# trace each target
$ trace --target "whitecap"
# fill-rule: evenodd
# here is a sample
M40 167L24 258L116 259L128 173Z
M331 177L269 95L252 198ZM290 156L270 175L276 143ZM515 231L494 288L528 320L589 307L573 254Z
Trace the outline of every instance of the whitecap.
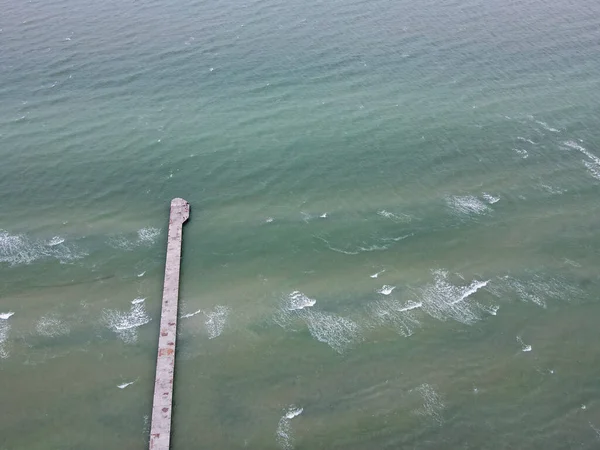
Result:
M314 306L317 300L310 298L301 292L299 291L293 291L288 297L288 305L287 307L289 311L305 309L303 308Z
M590 152L582 146L577 143L573 141L567 141L563 143L568 147L577 150L589 158L590 161L583 161L584 165L588 170L596 179L600 179L600 160L597 156Z
M140 273L136 276L140 278L144 276L146 272L147 271L144 271Z
M530 139L525 138L520 136L518 136L517 139L521 141L526 142L533 145L538 145L535 142Z
M548 131L554 132L557 133L561 131L557 129L550 126L545 122L536 120L535 122L540 125L545 129Z
M482 197L483 197L485 201L486 201L490 204L494 204L500 201L500 197L497 197L487 193L483 193Z
M390 295L392 292L396 287L396 286L385 285L381 288L375 291L378 293L384 295Z
M265 223L272 223L274 220L274 218L272 217L268 217L265 219Z
M297 327L298 323L303 323L308 329L312 337L319 341L327 344L338 353L342 353L347 349L363 339L360 326L351 320L331 313L327 313L316 310L313 306L316 304L316 300L308 297L300 291L295 291L282 300L279 311L273 317L274 321L283 328L295 331L300 331Z
M379 275L385 272L385 269L381 271L371 275L370 274L370 278L378 278Z
M395 299L385 298L373 303L370 308L370 315L379 325L386 326L390 326L402 335L407 337L412 335L416 329L420 327L420 322L411 311L421 308L422 304L410 301L404 305Z
M384 238L382 239L385 241L392 241L397 242L405 239L409 237L414 236L414 233L409 233L409 234L396 237Z
M443 320L452 319L465 324L470 324L476 321L480 318L477 312L480 308L476 302L467 302L466 300L480 289L486 286L490 280L484 281L473 280L469 285L463 286L458 286L453 284L448 281L448 272L443 270L433 270L434 282L420 289L422 308L429 315L439 320Z
M532 347L531 345L525 344L520 336L517 336L516 339L518 343L522 346L522 352L530 352L532 351Z
M490 207L478 198L471 195L465 196L453 196L446 199L447 204L456 212L461 214L470 215L475 214L479 215L484 214L490 211Z
M133 343L137 341L138 333L137 328L148 323L151 319L145 310L144 303L138 303L131 306L130 310L126 312L122 311L105 309L103 312L103 319L107 326L114 332L126 343Z
M123 383L116 386L120 389L124 389L129 386L135 383L138 380L133 380L135 381L127 382Z
M386 246L372 245L367 247L359 246L358 248L359 252L367 252L380 251L384 251L388 249L388 247Z
M464 300L470 296L471 295L475 293L480 289L484 287L488 284L490 280L486 280L488 281L473 281L459 297L450 304L454 304L453 305Z
M48 241L47 245L52 247L58 245L59 245L65 242L65 239L58 236L56 236L54 237Z
M514 151L524 159L527 159L529 156L529 154L527 150L523 149L514 148L513 151Z
M2 313L0 313L0 319L2 320L6 320L13 316L16 313L8 311L10 312Z
M396 222L410 222L412 219L412 217L408 215L404 214L396 214L386 210L381 210L377 212L378 215L385 218L390 219Z
M136 298L130 302L132 303L130 304L134 304L133 305L141 303L145 301L147 299L143 298Z
M303 413L303 408L298 407L294 407L293 404L289 409L285 416L287 419L292 419L298 416Z
M200 310L199 308L197 311L190 313L185 314L180 317L182 318L187 318L192 317L202 312L201 308Z
M291 420L299 415L303 412L303 408L298 408L293 405L291 405L288 409L283 415L279 421L276 432L276 439L279 446L284 450L290 450L294 448L294 438L292 429L291 424Z
M327 213L324 213L319 216L319 217L323 219L325 219L329 216L328 215Z

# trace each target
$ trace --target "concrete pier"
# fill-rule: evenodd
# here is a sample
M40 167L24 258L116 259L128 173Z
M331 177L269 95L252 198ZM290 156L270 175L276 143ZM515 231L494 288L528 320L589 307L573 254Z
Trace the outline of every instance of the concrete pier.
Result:
M183 224L188 220L190 208L188 202L180 198L174 198L171 203L166 260L158 350L149 447L150 450L168 450L170 445L170 437L176 341L181 251Z

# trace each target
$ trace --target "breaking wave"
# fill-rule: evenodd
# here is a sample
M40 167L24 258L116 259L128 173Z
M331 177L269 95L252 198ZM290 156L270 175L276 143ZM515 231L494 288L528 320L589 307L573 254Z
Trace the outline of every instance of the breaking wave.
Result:
M291 420L297 417L303 412L303 408L299 408L293 405L291 405L283 415L279 421L276 433L276 439L280 448L284 450L290 450L294 448L294 440L293 431L291 425Z
M452 319L465 324L471 324L480 319L479 313L482 308L478 303L466 301L480 289L488 285L490 280L484 281L472 281L469 285L463 286L458 286L453 284L448 281L448 271L436 270L433 272L434 278L434 282L420 289L421 304L421 309L432 317L443 321L448 319Z
M295 323L299 322L304 324L308 329L312 337L320 342L325 343L338 353L342 353L347 349L359 342L363 340L362 329L358 324L350 319L331 313L322 312L313 308L317 301L310 298L299 291L294 291L283 300L281 308L274 318L275 322L285 329L293 328Z

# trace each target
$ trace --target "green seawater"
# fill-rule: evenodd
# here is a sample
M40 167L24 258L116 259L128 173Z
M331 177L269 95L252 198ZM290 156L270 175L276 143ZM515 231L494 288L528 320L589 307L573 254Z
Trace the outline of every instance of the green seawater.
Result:
M147 449L170 199L181 196L191 203L191 218L184 228L179 328L172 449L594 449L600 447L600 275L600 3L595 0L562 1L438 0L258 0L0 1L0 450Z

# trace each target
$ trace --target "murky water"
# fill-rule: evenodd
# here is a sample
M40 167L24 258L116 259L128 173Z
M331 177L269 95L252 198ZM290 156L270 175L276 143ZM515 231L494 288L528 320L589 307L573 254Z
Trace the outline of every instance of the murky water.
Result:
M282 2L275 0L241 2L0 2L0 406L0 449L141 449L147 447L169 203L177 195L192 203L191 221L185 226L173 436L173 449L590 448L600 446L600 361L597 343L600 194L600 5L596 2L438 2L342 1Z

